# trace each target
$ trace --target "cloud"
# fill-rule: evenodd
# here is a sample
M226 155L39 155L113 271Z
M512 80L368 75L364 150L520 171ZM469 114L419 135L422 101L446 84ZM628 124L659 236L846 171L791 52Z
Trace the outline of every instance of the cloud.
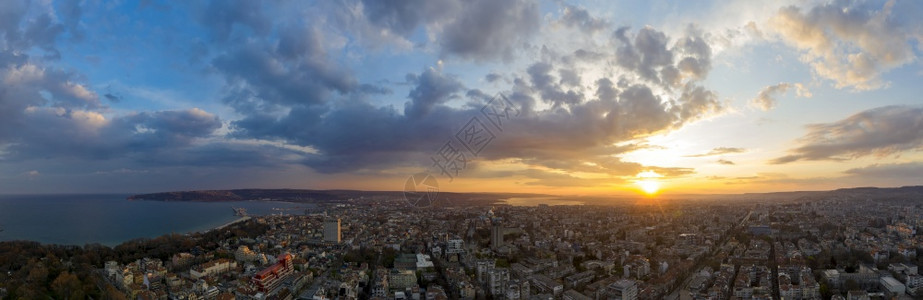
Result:
M689 83L684 86L681 94L672 108L681 120L689 121L693 121L706 116L715 115L725 110L724 105L719 101L716 93L701 86Z
M524 182L525 185L538 186L569 187L599 187L614 184L613 180L606 178L584 178L575 176L570 174L550 172L534 169L530 169L520 173L533 180Z
M501 59L508 60L512 58L513 50L529 40L538 31L542 24L538 3L526 0L500 1L481 0L471 1L454 0L410 1L382 1L363 0L359 1L343 1L329 7L330 12L317 16L321 18L331 17L339 26L348 30L348 34L357 36L360 41L373 48L383 45L393 45L405 50L418 46L416 41L412 41L415 33L423 31L429 39L426 44L438 47L437 52L444 57L456 57L469 60L482 61Z
M410 73L407 77L409 82L417 84L410 92L408 97L412 100L406 104L404 114L411 118L418 118L430 112L435 104L443 104L452 99L457 97L457 93L461 91L464 87L460 81L453 76L444 75L440 72L431 68L426 70L418 76Z
M878 178L901 179L905 180L914 178L919 179L923 179L923 163L919 162L910 162L908 163L884 164L875 164L860 168L855 168L847 170L844 173L854 176L869 178Z
M532 84L534 88L540 91L541 98L552 103L557 107L566 104L576 104L582 101L584 97L582 93L571 89L565 90L564 86L561 82L563 78L559 82L556 77L552 75L553 67L550 63L539 62L531 65L526 71L529 75Z
M122 98L111 93L106 93L105 95L104 93L104 97L110 101L116 103L121 101L122 99Z
M837 122L807 125L808 134L799 139L801 146L788 151L792 154L771 160L770 163L781 164L803 160L842 160L870 155L882 156L912 150L919 150L923 143L923 108L907 106L885 106L864 111Z
M732 161L723 159L720 159L716 161L716 162L723 165L734 165L736 164Z
M488 73L484 78L487 82L492 83L502 79L503 77L502 75L495 73Z
M8 156L17 159L54 159L59 158L110 159L144 153L153 155L162 150L168 150L191 146L196 140L210 136L223 125L217 116L198 109L171 111L144 112L108 119L97 112L56 108L30 108L23 114L23 120L29 126L20 126L15 141L8 149Z
M747 150L743 148L731 147L718 147L713 149L708 152L699 154L691 155L687 155L683 157L704 157L721 155L728 154L745 153Z
M769 22L769 26L782 41L799 49L803 54L802 61L809 64L816 75L833 81L837 88L849 88L857 90L868 90L880 88L887 84L880 76L886 72L909 63L915 60L914 41L918 44L922 38L916 33L923 28L919 16L923 8L917 1L889 1L879 5L880 1L866 2L833 1L803 11L797 7L792 6L781 8Z
M559 22L565 26L578 28L583 31L589 33L595 33L609 29L611 25L607 20L600 18L593 17L585 8L567 4L563 4L563 8L561 14Z
M639 67L593 78L583 73L577 60L551 55L524 65L525 69L509 69L502 75L491 72L484 78L491 83L511 83L502 90L521 115L505 123L502 132L494 128L497 137L477 159L494 160L514 159L530 166L543 166L559 172L568 172L576 169L613 176L633 176L644 169L655 168L673 177L695 172L691 169L648 166L619 160L616 156L625 153L627 148L611 146L676 129L696 120L719 113L725 109L715 93L695 83L707 73L711 52L696 30L690 30L672 46L666 34L647 27L625 46L638 51L649 48L661 50L660 58L639 58L638 63L661 66L656 60L672 63L692 56L699 67L696 71L681 71L676 64L668 65L677 71L681 84L666 92L640 75L644 71ZM317 84L326 97L317 96L324 101L262 100L263 89L276 90L280 80L260 80L260 70L237 76L249 67L230 68L229 86L245 86L244 102L228 101L234 108L239 103L248 104L236 109L246 117L231 122L230 137L269 140L317 149L316 155L307 156L302 163L321 173L361 172L400 167L427 167L431 165L430 156L473 117L481 115L479 109L490 97L479 89L466 89L461 77L434 67L405 77L410 87L403 110L373 105L374 95L358 95L348 91L337 93L337 89ZM269 58L282 55L273 48L264 46L257 52ZM449 105L450 100L459 98L463 90L470 102L462 106ZM616 51L600 49L597 56L617 60ZM249 59L227 59L239 65ZM267 102L276 109L260 110ZM626 39L631 34L626 30L621 33ZM651 69L659 78L660 69ZM341 70L339 74L350 74L349 70Z
M22 174L22 175L30 180L33 180L37 178L41 175L39 171L35 170L31 170L29 171Z
M206 25L213 39L217 41L222 42L232 38L233 33L248 30L258 34L267 34L271 28L271 24L270 20L263 12L263 7L262 2L258 1L238 0L227 1L221 0L213 0L208 3L207 7L202 10L202 23Z
M272 112L282 107L296 105L314 105L326 103L331 93L347 94L361 88L352 74L326 59L326 55L320 47L309 43L289 44L283 43L284 38L277 47L256 42L245 44L219 55L213 60L212 65L223 74L229 86L230 93L222 100L242 113L265 112ZM301 31L305 39L318 38L312 30Z
M632 40L629 34L630 27L622 27L615 30L612 36L615 48L615 63L625 69L634 72L644 80L670 88L683 85L684 80L698 81L706 78L711 68L711 61L712 51L705 39L704 34L699 28L689 25L683 34L673 45L669 45L669 37L664 33L650 27L645 27L639 30ZM591 52L579 51L575 55L588 58L592 57Z
M611 31L611 24L580 7L564 5L559 18L542 18L540 6L535 1L449 0L421 1L346 1L303 7L294 2L214 1L190 6L201 27L192 29L204 35L188 58L200 66L208 82L219 81L216 94L204 93L229 108L186 109L178 108L132 112L120 110L132 102L112 92L97 93L85 75L58 68L56 42L80 35L82 5L66 6L61 13L30 13L16 1L0 4L0 130L0 146L7 161L56 163L67 162L99 163L100 175L118 174L112 170L149 170L153 175L166 168L268 168L288 166L325 174L373 172L398 168L431 166L430 156L473 117L483 117L479 108L497 92L503 92L520 115L493 132L498 136L476 159L487 161L509 160L550 174L522 174L546 185L599 183L651 170L669 177L688 176L696 171L685 167L645 165L621 160L620 156L643 145L646 137L677 129L725 110L716 93L702 85L711 67L712 51L704 33L692 26L676 37L648 26L634 32L626 27L607 37L595 33ZM427 68L403 78L384 78L350 69L368 59L392 58L393 52L376 52L375 44L399 45L402 49L446 59L446 68ZM596 37L598 42L562 47L534 39L537 32L552 22L577 29L567 31ZM572 173L580 171L604 178L588 180ZM404 79L406 84L379 85ZM471 87L482 79L490 84ZM492 69L501 72L469 73Z
M54 41L67 32L70 27L55 21L53 10L38 3L33 4L19 1L8 1L0 5L0 64L0 146L19 142L28 136L24 135L23 126L45 127L46 125L32 122L27 112L42 109L52 109L56 111L65 111L74 110L81 111L102 109L98 95L86 87L78 74L53 67L46 66L44 62L54 61L59 54ZM32 4L38 10L30 13L29 8ZM38 60L29 55L39 55L46 54ZM78 113L74 115L87 116Z
M776 104L776 97L787 92L789 90L793 88L796 90L796 95L800 97L811 97L812 95L810 91L800 83L781 83L769 86L768 86L761 90L756 98L752 99L750 103L764 111L771 110Z
M537 3L524 0L499 1L487 0L476 0L474 1L465 1L454 21L445 25L441 40L441 44L443 53L470 59L483 60L499 57L507 59L512 59L513 49L538 31L541 26L541 20Z

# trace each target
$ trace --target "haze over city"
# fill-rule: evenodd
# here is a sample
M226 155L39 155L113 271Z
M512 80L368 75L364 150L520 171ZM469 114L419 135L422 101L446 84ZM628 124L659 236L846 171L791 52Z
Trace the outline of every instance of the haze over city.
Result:
M923 9L917 1L799 1L623 2L489 1L407 1L265 2L251 1L173 2L17 1L1 3L0 68L0 189L5 193L136 192L238 188L287 188L400 190L408 175L425 171L437 176L442 190L464 192L531 192L557 194L730 193L831 189L860 186L897 186L919 184L923 178L923 117L920 63ZM476 156L469 150L462 166L448 173L434 167L434 157L475 116L494 133ZM488 123L480 109L500 95L514 114L501 127Z

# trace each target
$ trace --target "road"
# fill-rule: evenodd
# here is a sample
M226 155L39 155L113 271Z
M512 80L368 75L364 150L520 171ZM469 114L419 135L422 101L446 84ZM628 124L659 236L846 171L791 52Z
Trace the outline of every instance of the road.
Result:
M701 266L699 261L693 268L690 273L683 281L682 284L665 298L669 300L692 300L693 298L690 294L688 287L689 283L693 280L698 270ZM714 257L718 251L727 241L727 234L725 237L717 244L710 254L711 257ZM751 209L742 219L738 226L741 229L749 220L753 212Z

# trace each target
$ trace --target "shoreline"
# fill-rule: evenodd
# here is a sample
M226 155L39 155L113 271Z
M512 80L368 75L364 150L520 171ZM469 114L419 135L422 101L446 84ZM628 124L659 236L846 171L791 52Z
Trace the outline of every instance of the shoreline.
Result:
M224 224L211 229L210 229L203 231L203 233L218 230L220 230L226 227L233 225L237 223L246 221L251 219L251 217L249 216L244 216L242 217Z

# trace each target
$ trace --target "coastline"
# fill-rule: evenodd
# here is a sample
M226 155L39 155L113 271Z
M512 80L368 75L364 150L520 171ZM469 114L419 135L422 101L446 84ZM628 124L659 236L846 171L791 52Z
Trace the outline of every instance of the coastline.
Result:
M224 224L208 230L207 230L203 232L208 232L218 230L220 230L226 227L233 225L237 223L246 221L251 219L252 218L248 216L244 216L242 217Z

